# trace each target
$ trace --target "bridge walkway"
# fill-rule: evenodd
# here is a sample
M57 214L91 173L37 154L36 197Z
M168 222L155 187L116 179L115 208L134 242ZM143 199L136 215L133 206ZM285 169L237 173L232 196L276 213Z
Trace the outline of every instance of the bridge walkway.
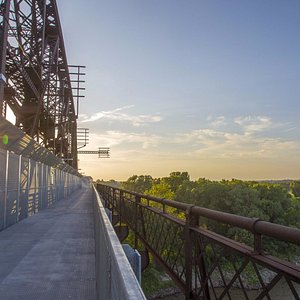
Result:
M31 299L96 299L95 256L94 223L93 218L92 189L81 189L72 194L68 199L61 200L50 207L0 232L0 299L20 299L24 300Z

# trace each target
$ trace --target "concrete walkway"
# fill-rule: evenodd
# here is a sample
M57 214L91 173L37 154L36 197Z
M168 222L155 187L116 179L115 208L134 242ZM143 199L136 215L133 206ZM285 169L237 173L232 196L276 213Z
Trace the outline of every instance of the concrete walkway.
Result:
M8 228L0 233L0 299L19 299L23 300L42 299L54 300L59 299L96 299L95 271L94 227L91 195L92 191L88 189L82 189L72 194L68 199L59 201L53 206Z

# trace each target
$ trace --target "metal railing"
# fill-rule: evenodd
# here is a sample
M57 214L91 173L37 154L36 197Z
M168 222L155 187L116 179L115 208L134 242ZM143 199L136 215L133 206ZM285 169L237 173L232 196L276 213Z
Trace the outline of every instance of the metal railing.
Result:
M77 170L68 165L12 124L0 116L0 230L1 230L41 210L50 206L55 202L67 196L81 186L81 179Z
M118 214L120 219L127 224L137 237L152 254L176 283L184 291L186 299L272 299L275 289L284 289L284 296L280 299L300 299L300 267L294 263L283 260L265 253L262 236L266 236L282 241L300 245L300 230L255 219L225 213L170 200L144 195L104 185L98 183L97 188L105 202L105 206L112 210L113 214ZM200 226L199 218L204 218L218 222L220 225L225 224L233 226L252 234L253 240L253 247L241 243ZM239 290L239 296L234 295Z
M55 202L68 196L75 190L81 186L81 178L77 176L52 167L47 165L22 156L9 151L0 149L0 230L12 225L23 219L36 213L42 209L49 207Z
M45 148L40 144L1 116L0 117L0 149L7 150L16 154L44 164L68 173L78 176L80 176L77 170L72 167L61 159Z
M106 213L97 191L93 185L94 209L95 239L96 259L96 272L97 294L97 299L132 300L141 300L146 299L130 265L122 247Z

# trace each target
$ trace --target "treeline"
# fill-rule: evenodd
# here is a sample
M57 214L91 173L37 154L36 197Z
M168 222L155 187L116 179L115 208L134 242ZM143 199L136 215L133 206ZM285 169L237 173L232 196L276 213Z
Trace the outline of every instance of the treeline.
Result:
M230 180L213 181L203 178L194 181L190 180L190 175L186 172L172 172L169 177L157 178L153 178L149 175L132 176L126 181L122 183L121 187L127 190L135 191L140 193L191 204L216 210L244 216L257 218L267 221L292 227L300 228L300 181L291 181L289 185L277 183L238 180L234 179ZM252 234L242 230L207 220L202 220L202 225L211 229L219 233L244 243L249 244L253 243ZM265 243L266 249L273 253L281 253L291 255L299 251L296 247L283 243L279 243L270 239L266 238Z

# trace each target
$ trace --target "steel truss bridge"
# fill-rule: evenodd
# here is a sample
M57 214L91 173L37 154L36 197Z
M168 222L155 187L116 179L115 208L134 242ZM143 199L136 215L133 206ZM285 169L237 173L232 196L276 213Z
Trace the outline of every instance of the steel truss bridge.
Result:
M266 222L139 194L103 185L96 186L105 205L112 213L112 221L115 231L109 221L98 193L77 171L77 119L83 71L83 66L68 65L56 0L0 0L0 138L0 275L0 299L67 299L72 297L84 299L145 299L115 233L123 241L130 229L135 235L135 246L143 256L142 267L147 268L150 253L183 291L186 299L273 299L273 291L283 285L286 293L283 299L300 299L300 266L264 252L264 237L300 246L300 230ZM252 236L253 245L245 245L201 226L202 218L239 229ZM108 147L87 153L106 157L110 156ZM259 289L250 291L248 282L249 273ZM6 119L11 112L15 115L15 125L10 124ZM241 290L241 296L235 296L235 289Z
M66 160L72 167L77 168L77 141L76 132L77 126L76 122L77 117L76 106L74 100L79 100L81 66L71 66L73 71L69 72L63 36L58 11L56 0L0 0L0 115L6 116L8 109L12 110L16 118L16 126L22 129L27 134L59 157ZM73 81L71 76L74 72L79 76ZM72 90L78 91L74 98Z

